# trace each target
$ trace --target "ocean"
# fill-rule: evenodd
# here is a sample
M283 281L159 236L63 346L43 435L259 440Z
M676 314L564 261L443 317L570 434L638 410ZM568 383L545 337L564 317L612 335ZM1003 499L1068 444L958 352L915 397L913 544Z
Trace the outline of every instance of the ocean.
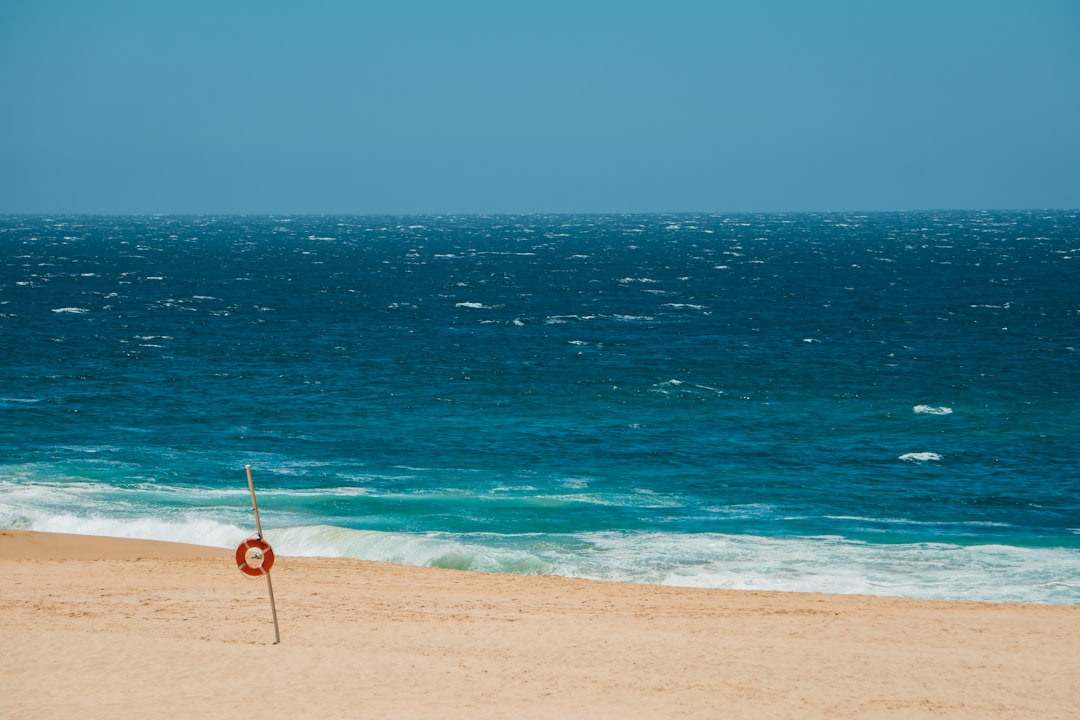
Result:
M244 466L252 466L266 536L279 556L322 555L505 573L552 574L620 582L1080 605L1080 213L1072 211L899 213L459 216L0 217L0 527L234 546L255 531Z

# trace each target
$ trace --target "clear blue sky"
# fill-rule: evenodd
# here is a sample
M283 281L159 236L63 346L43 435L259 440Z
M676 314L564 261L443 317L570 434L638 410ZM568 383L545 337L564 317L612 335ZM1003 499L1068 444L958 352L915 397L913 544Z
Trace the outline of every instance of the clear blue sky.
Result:
M1080 208L1080 0L811 0L703 1L329 0L1 0L0 5L0 213L471 213Z

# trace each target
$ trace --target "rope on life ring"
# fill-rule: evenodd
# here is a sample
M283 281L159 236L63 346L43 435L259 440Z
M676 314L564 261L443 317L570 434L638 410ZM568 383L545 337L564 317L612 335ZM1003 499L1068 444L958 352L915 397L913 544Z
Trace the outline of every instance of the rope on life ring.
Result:
M259 577L267 574L274 563L274 554L269 544L260 537L251 537L240 543L236 550L235 556L238 567L243 574L249 577Z

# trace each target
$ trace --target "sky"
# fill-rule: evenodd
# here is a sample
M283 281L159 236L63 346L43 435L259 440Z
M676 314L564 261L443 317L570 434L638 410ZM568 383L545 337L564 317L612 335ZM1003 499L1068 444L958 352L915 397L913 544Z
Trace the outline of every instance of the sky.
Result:
M1080 208L1080 0L667 0L489 0L160 0L0 0L0 213L351 214L744 212Z

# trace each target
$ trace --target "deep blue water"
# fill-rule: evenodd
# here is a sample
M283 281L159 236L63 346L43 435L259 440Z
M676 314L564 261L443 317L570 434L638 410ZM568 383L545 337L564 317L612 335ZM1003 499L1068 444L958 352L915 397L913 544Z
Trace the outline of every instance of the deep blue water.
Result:
M345 555L403 563L704 586L1080 603L1080 214L1058 212L452 217L2 217L0 225L0 526L234 545L253 530L244 466L253 466L267 537L279 554Z

